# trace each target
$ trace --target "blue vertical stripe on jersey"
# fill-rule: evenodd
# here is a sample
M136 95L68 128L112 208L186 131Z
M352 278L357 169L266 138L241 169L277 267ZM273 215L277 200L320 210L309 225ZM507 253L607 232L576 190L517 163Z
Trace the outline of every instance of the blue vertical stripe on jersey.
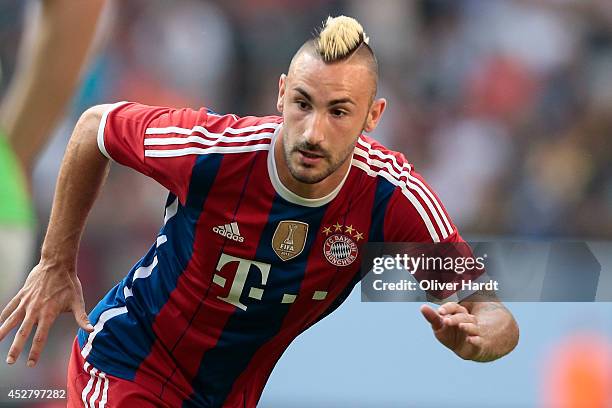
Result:
M378 177L374 201L372 209L371 222L368 237L368 242L384 242L384 222L388 204L395 188L395 186L382 177ZM303 330L306 330L326 317L338 308L348 297L356 285L363 277L363 272L360 268L347 286L329 306L313 323Z
M384 226L387 207L396 187L388 181L382 177L378 177L374 202L372 207L371 224L368 239L369 242L384 242Z
M284 294L298 294L305 273L308 256L328 205L310 208L291 204L276 194L265 228L260 238L254 261L272 264L266 286L261 286L261 274L257 267L252 266L248 274L244 292L251 287L264 288L262 300L252 300L245 295L240 299L247 307L246 311L237 308L229 319L215 347L204 354L197 374L192 384L194 391L191 399L184 402L183 407L218 407L222 406L232 388L234 382L247 367L251 359L261 346L278 334L284 319L291 305L281 303ZM300 255L288 261L282 261L272 249L272 238L278 224L284 220L292 220L304 222L310 225L304 249Z
M93 325L103 312L111 308L127 306L128 312L117 316L107 321L103 330L96 335L91 352L86 359L101 371L126 379L133 379L140 364L148 355L155 340L152 327L157 314L167 301L170 294L175 288L179 277L187 266L192 256L196 227L209 192L213 184L223 156L218 153L199 157L194 164L185 207L178 203L178 210L175 216L169 219L158 235L166 235L167 241L158 247L155 243L148 252L132 269L126 278L111 290L89 315ZM156 255L159 262L149 277L133 280L134 273L139 267L150 265ZM82 348L86 342L88 334L79 329L79 342ZM177 197L170 193L165 207L172 204ZM124 295L124 287L129 288L133 294L126 299Z

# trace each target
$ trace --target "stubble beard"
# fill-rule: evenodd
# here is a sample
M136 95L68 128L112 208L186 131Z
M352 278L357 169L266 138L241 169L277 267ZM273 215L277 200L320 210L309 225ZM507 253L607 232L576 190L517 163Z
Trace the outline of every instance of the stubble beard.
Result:
M352 155L354 149L354 145L350 145L335 161L331 158L328 152L322 150L320 147L311 145L307 143L301 143L294 146L288 146L283 142L283 151L289 171L293 178L302 183L309 184L315 184L324 180L332 174L346 162ZM299 169L310 169L307 167L303 166L292 160L292 156L299 153L299 149L315 152L324 156L322 159L326 166L317 173L313 173Z

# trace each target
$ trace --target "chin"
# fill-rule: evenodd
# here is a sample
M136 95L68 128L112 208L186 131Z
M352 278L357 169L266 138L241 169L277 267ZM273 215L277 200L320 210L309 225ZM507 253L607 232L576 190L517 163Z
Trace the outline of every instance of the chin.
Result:
M318 175L303 175L297 174L299 175L294 175L294 178L298 180L300 182L307 184L315 184L321 181L325 178Z
M290 172L295 179L302 183L309 184L315 184L325 179L327 177L319 172L315 172L310 170L298 171L294 171L290 169Z

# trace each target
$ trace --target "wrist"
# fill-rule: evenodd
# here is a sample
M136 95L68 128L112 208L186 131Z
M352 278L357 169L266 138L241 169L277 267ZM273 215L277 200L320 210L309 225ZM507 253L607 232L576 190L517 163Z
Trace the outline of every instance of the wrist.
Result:
M70 272L74 272L76 268L76 253L72 253L72 251L59 251L55 250L47 249L43 247L41 254L40 265L46 268L58 269Z

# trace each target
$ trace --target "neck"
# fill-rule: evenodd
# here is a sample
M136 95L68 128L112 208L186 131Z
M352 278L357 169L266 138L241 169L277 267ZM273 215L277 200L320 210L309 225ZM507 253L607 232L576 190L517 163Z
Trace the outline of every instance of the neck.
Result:
M311 184L301 182L294 177L289 170L283 150L282 140L283 134L283 129L281 128L274 145L274 155L276 168L279 179L283 185L293 193L304 198L311 199L318 199L329 195L338 187L342 184L351 164L351 159L346 160L336 171L318 183Z

